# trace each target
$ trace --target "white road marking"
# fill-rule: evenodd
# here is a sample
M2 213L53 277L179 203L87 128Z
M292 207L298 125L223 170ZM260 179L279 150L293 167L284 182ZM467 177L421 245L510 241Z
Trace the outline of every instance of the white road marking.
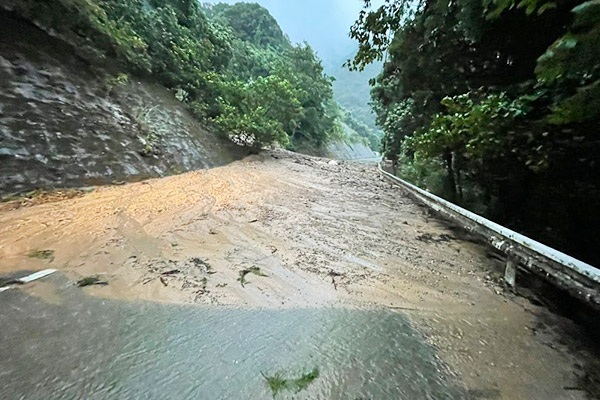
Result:
M57 271L54 269L47 269L45 270L39 271L25 277L19 278L18 280L23 283L28 283L44 277L53 273Z

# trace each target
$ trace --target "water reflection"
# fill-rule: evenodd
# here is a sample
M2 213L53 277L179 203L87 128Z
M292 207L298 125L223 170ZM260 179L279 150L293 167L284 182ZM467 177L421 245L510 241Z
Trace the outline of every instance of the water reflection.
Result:
M104 300L85 296L78 288L64 290L62 305L50 304L15 290L0 294L0 378L0 398L55 399L79 398L92 399L271 399L272 395L261 374L282 371L291 377L318 367L321 376L300 394L280 393L276 398L317 399L440 399L462 397L459 389L450 384L436 360L433 349L427 345L403 315L387 311L334 309L259 310L187 307L146 303L130 303Z

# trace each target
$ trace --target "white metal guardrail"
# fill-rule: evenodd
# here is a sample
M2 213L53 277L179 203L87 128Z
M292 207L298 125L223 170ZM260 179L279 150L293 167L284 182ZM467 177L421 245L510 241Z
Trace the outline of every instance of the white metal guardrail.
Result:
M487 240L495 247L505 252L525 253L525 256L519 257L521 262L520 267L534 270L534 272L541 272L554 280L559 280L563 289L569 290L579 297L591 302L600 309L600 270L591 265L576 259L568 255L491 221L432 194L385 171L379 163L378 168L382 175L405 188L422 202L434 210L451 218L470 225L483 228ZM552 264L548 267L539 264L545 262Z

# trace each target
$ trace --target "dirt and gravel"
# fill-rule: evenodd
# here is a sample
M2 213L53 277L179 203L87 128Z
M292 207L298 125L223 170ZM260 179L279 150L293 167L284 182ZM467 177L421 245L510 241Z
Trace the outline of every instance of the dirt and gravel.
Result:
M12 203L0 209L0 275L20 270L59 269L74 282L96 275L110 284L81 288L91 294L113 298L238 307L388 307L407 314L437 351L440 358L476 398L537 399L580 399L592 397L598 363L593 348L586 344L583 330L569 320L513 294L503 286L498 271L503 264L490 250L468 238L407 196L403 191L380 178L374 165L349 162L336 162L278 150L247 157L228 166L124 185L98 188L89 193L60 197L60 201ZM41 281L19 288L54 303L61 303L58 292Z

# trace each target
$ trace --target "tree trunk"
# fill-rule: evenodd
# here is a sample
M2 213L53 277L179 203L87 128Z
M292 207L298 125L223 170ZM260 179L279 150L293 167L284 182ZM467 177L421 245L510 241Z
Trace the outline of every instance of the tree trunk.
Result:
M463 200L463 192L462 179L461 175L460 168L458 165L455 172L456 176L457 196L458 204L462 204Z
M394 175L396 175L397 171L399 158L397 154L394 153L390 159L392 163L392 170Z
M450 201L455 202L456 200L457 188L455 175L453 163L453 153L447 148L445 152L445 157L446 167L448 174L448 180L450 188Z

